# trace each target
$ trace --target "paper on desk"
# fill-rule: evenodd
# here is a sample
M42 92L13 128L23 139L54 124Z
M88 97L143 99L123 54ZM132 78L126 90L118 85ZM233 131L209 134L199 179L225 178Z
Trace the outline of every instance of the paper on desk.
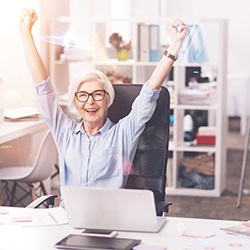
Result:
M68 219L66 213L64 209L60 207L44 209L19 208L8 207L4 207L4 209L9 212L8 213L2 214L0 214L0 222L4 224L18 225L23 226L37 227L55 225L67 224L68 223Z
M38 110L36 108L27 106L29 107L22 107L6 109L4 110L4 114L5 118L12 119L19 119L31 117L37 117L39 114Z
M140 243L140 244L134 247L133 246L133 250L166 250L167 248L163 246L147 245L149 244Z
M9 213L6 209L2 208L0 208L0 215L3 214L8 214Z
M187 229L189 230L185 230L182 234L182 236L196 238L207 238L217 235L214 232L210 231L202 230L201 232L201 230Z
M226 232L231 234L242 235L250 237L250 220L248 221L243 223L239 225L234 225L226 228L222 228L222 230L224 230Z

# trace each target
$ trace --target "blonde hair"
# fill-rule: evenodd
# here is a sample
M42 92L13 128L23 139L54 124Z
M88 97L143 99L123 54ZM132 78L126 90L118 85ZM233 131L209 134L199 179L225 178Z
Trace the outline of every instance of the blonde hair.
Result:
M87 82L94 80L96 80L102 83L103 83L104 90L106 90L108 94L109 98L108 108L109 107L112 105L115 95L114 89L112 84L108 78L105 74L98 70L89 70L87 71L82 71L77 74L72 80L69 86L69 92L68 90L69 96L69 103L71 107L76 108L75 99L75 92L77 92L79 88L82 83Z

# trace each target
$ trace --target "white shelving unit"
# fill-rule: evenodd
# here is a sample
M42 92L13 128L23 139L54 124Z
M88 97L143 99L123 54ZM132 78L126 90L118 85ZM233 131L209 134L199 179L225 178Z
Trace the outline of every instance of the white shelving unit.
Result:
M189 65L176 62L174 68L174 98L175 102L171 106L175 118L173 131L174 136L169 145L169 149L173 157L169 160L168 175L171 185L166 188L166 193L173 195L208 196L219 196L225 187L226 167L226 149L223 141L226 137L227 124L226 123L226 86L227 64L227 24L226 20L219 20L200 20L201 23L207 24L209 34L213 34L213 38L206 42L206 47L210 63L198 64L203 69L209 65L216 69L217 77L216 98L216 102L208 105L190 105L182 104L178 101L180 92L185 86L185 67ZM91 50L92 59L85 61L69 61L61 56L62 50L62 46L55 44L51 45L50 56L50 74L56 90L59 96L67 91L69 82L72 75L81 69L91 68L100 70L106 73L113 72L132 79L132 83L144 83L150 76L157 64L156 62L142 62L138 60L138 24L142 23L159 25L161 32L161 37L162 41L167 41L167 31L168 23L173 19L165 19L162 8L166 8L165 0L154 0L158 5L158 10L161 15L152 15L152 17L143 16L135 11L135 6L138 2L130 0L129 5L131 10L130 17L119 18L101 17L90 16L86 18L60 17L55 19L51 25L51 31L53 35L62 36L70 29L77 27L78 33L82 35L85 40L86 36L93 46ZM215 172L214 189L208 190L203 189L185 188L180 187L178 174L179 168L179 163L185 152L215 153ZM216 126L216 145L212 146L187 146L183 140L183 117L186 110L201 110L208 111L209 115L209 125ZM126 36L124 40L131 39L132 43L132 50L128 61L118 61L115 56L115 50L109 43L109 36L114 32L118 32L122 35Z
M169 175L171 186L167 187L166 192L171 195L206 196L219 196L225 187L226 173L226 146L224 141L226 138L227 129L226 108L226 104L227 70L227 20L204 20L204 23L216 28L209 31L216 32L216 47L213 46L215 54L212 56L218 59L212 62L212 68L216 68L217 75L216 86L216 100L211 102L210 104L184 104L180 102L179 94L185 87L185 70L186 66L200 66L203 68L211 67L211 62L200 64L180 64L176 63L174 67L174 102L171 106L174 116L173 135L173 139L170 143L170 147L169 148L172 153L172 159L170 159L168 168L171 174ZM214 167L215 171L214 180L214 189L206 189L184 188L180 186L179 177L179 172L180 162L186 152L191 153L203 153L214 154ZM183 130L183 118L186 110L191 110L208 111L208 126L215 126L216 130L216 141L215 145L209 146L190 145L184 141ZM209 51L209 45L207 45L208 49Z

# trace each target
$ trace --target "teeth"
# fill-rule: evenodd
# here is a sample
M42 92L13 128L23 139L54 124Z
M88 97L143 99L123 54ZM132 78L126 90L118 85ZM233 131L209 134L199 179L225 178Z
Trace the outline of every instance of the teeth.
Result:
M86 109L87 112L96 112L98 110L96 109Z

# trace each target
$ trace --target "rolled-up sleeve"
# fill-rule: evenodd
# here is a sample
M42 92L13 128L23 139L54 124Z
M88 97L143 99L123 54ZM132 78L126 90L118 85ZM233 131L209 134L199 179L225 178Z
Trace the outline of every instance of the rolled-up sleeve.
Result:
M59 146L60 148L62 145L64 140L67 135L68 130L72 123L71 119L68 118L61 108L58 103L57 97L49 77L47 79L37 84L36 83L37 101L37 107L44 120L45 120L51 132Z
M150 102L154 102L159 98L160 90L161 89L157 90L154 90L149 86L147 82L142 86L142 88L141 92L146 101Z
M47 79L37 84L36 85L36 91L38 96L47 94L53 92L54 92L54 90L49 77L47 77Z

